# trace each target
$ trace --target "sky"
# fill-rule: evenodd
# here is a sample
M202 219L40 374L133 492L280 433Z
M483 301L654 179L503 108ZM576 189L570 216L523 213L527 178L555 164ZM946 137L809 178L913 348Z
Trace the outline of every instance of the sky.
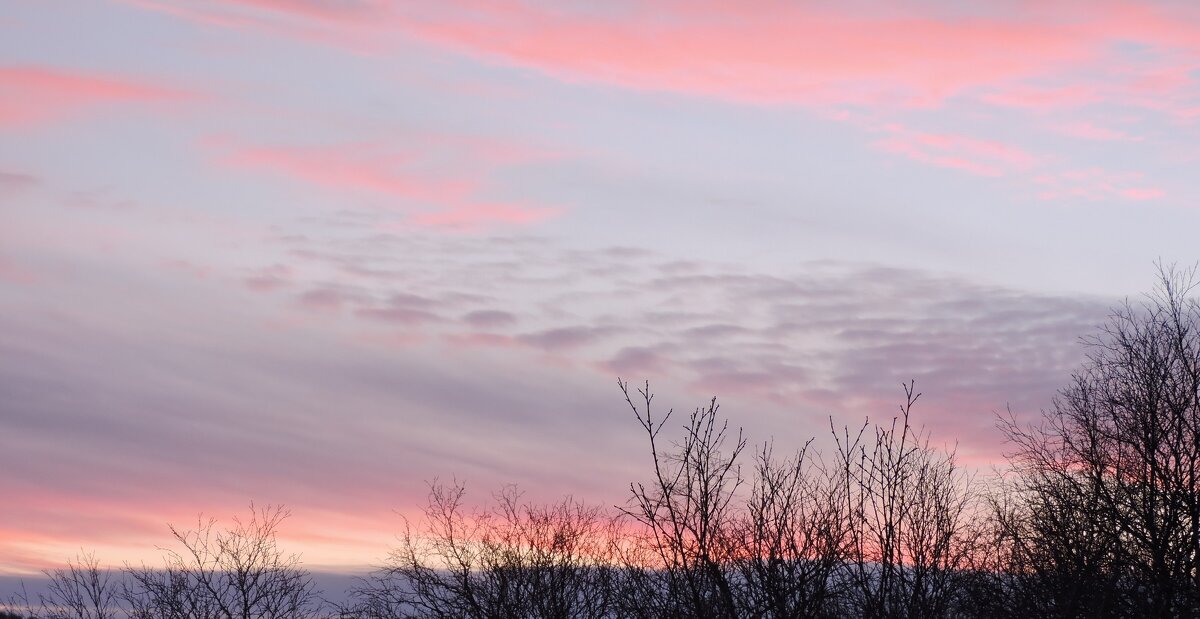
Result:
M434 479L459 479L480 503L504 484L518 484L534 502L566 495L616 505L648 471L649 455L616 381L650 382L658 409L690 410L717 395L724 413L756 443L774 438L777 451L846 424L893 417L909 379L923 394L913 416L965 464L982 470L1003 460L996 414L1037 415L1086 357L1078 338L1096 331L1112 305L1152 288L1156 262L1193 264L1200 221L1200 9L1190 2L633 2L301 0L14 0L0 9L0 574L32 574L88 550L108 565L155 560L172 524L245 513L250 502L290 507L282 541L313 567L350 569L379 563Z

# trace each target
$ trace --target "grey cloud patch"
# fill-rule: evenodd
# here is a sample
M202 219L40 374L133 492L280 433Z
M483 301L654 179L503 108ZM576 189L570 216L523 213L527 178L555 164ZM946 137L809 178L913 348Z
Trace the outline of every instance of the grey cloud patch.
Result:
M10 172L0 170L0 195L9 194L15 194L32 189L38 186L40 182L38 178L32 175L22 173Z
M991 430L992 412L1009 405L1026 410L1045 405L1083 355L1075 340L1102 321L1108 304L1105 300L1068 298L981 285L950 276L877 265L818 262L800 264L791 273L759 273L735 265L696 261L679 262L647 251L559 249L546 240L515 237L472 239L401 238L375 235L315 249L332 265L355 261L361 273L387 272L371 282L383 297L402 280L405 294L440 300L450 294L475 294L476 307L458 321L437 324L445 340L509 349L515 339L499 335L481 336L477 330L502 326L511 311L520 311L523 324L544 326L515 336L516 342L533 349L570 356L603 373L675 378L697 390L743 396L832 414L862 415L877 403L895 400L899 383L914 377L928 393L923 403L945 428L963 430L966 442ZM417 264L396 259L396 255L425 257Z
M243 283L252 290L267 292L293 286L293 270L285 265L277 264L268 267L254 270L252 274L242 279Z
M421 295L405 292L397 292L389 295L386 303L382 306L367 306L361 307L355 311L356 315L368 319L401 325L422 325L428 323L442 322L446 319L436 311L447 305L453 305L453 302L445 302ZM472 301L474 296L468 296ZM450 296L456 296L452 292Z
M27 499L0 516L0 525L38 531L44 510L62 509L53 495L80 501L166 501L195 511L210 510L216 497L289 503L301 514L304 509L409 508L423 495L422 479L458 473L483 490L508 482L538 481L547 499L576 487L596 489L609 475L597 471L611 465L598 458L565 475L545 480L544 464L579 454L579 438L587 435L590 447L621 454L620 429L595 412L613 408L609 381L586 382L548 367L531 377L517 366L471 359L430 359L426 353L391 350L339 339L336 333L308 328L268 329L236 309L238 297L172 296L156 286L134 289L142 307L133 315L118 311L126 302L103 294L110 282L92 279L72 290L12 297L13 304L0 309L0 320L13 328L0 330L0 380L6 447L0 454L0 493Z
M437 305L434 300L419 295L407 293L395 293L390 296L388 302L391 306L414 309L428 309Z
M473 327L486 329L490 329L513 326L517 321L516 316L509 312L497 310L476 310L463 315L462 320Z
M649 376L660 373L666 368L666 356L653 348L637 346L621 348L611 359L604 362L603 367L609 371L621 376Z
M736 325L728 324L710 324L701 326L689 328L684 331L683 335L690 337L703 338L715 338L728 337L745 334L754 334L751 330Z
M384 307L382 308L365 308L359 309L355 312L358 316L372 320L401 325L420 325L425 323L441 321L440 317L432 312L405 307Z
M550 350L558 350L578 347L594 342L611 330L607 328L584 326L571 326L528 333L517 336L518 341L540 348Z
M346 305L363 301L365 296L331 288L316 288L304 292L297 296L297 302L302 306L309 309L320 311L339 311Z
M73 191L67 194L63 200L63 204L71 208L90 210L127 211L139 208L139 204L132 200L116 194L113 190L105 188L83 191Z

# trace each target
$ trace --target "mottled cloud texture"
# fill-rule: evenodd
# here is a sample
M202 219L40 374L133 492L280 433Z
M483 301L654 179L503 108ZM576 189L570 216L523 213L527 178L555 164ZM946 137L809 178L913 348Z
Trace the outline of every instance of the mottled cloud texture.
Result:
M173 268L111 281L94 267L72 263L55 283L9 289L0 318L9 327L0 338L0 389L6 396L6 493L24 498L6 510L5 554L35 565L38 548L57 549L104 540L135 540L160 531L152 517L236 507L246 497L290 503L299 513L344 514L368 538L393 524L386 512L419 501L422 480L454 473L485 489L506 482L524 482L540 497L570 491L616 500L638 461L638 437L619 405L613 377L651 380L683 409L710 394L719 394L736 423L787 444L822 432L831 414L838 423L893 413L900 381L915 378L928 394L920 419L978 464L998 455L993 414L1008 405L1026 413L1043 405L1081 355L1073 339L1103 318L1103 303L970 284L960 279L901 269L830 263L800 264L785 274L767 274L720 263L674 261L660 255L626 249L572 250L536 237L447 238L373 234L329 242L282 238L272 241L295 265L279 284L245 286L278 269L224 271L185 285ZM330 562L363 552L347 531L346 547Z
M1148 287L1154 261L1192 263L1200 217L1194 172L1200 155L1200 13L1186 2L1023 3L641 2L218 0L116 1L7 3L0 7L0 438L0 572L29 573L91 548L108 565L152 558L168 523L238 513L251 501L291 506L284 540L312 565L342 568L378 561L433 477L459 476L478 495L515 481L536 501L568 493L602 504L621 502L628 482L642 477L646 456L614 379L649 380L665 405L687 409L715 396L753 439L797 446L830 426L895 414L902 382L915 379L923 393L917 417L972 466L986 467L1002 454L994 413L1031 414L1044 407L1084 356L1077 339L1103 322L1108 305Z

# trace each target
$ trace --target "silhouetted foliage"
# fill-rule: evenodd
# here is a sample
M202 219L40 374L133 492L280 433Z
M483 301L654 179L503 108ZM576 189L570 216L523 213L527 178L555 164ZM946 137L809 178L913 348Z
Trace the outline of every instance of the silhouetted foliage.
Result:
M1090 357L1036 426L1023 427L1010 418L1003 426L1015 448L1011 461L1017 480L1009 487L1016 501L997 510L1010 550L1013 585L1033 611L1050 616L1200 616L1200 304L1187 296L1196 288L1195 270L1161 269L1158 287L1139 304L1128 303L1114 310L1100 334L1086 339Z

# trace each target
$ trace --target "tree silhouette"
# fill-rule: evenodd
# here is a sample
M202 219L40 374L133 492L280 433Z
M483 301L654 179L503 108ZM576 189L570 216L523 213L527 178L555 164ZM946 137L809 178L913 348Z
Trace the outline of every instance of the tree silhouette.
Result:
M974 494L969 480L956 465L955 454L930 447L928 436L912 424L911 411L919 396L912 382L904 386L905 401L890 424L865 424L855 436L845 427L840 435L834 431L846 510L849 549L846 567L848 591L846 613L864 617L950 617L962 586L959 579L970 570L976 532L970 527Z
M1001 425L1016 448L1010 459L1018 479L1013 490L1020 499L1016 509L1001 514L1013 551L1012 573L1021 575L1024 594L1055 614L1101 616L1195 616L1200 613L1200 304L1188 296L1197 288L1196 271L1161 267L1158 287L1138 304L1128 302L1114 310L1099 334L1085 339L1089 358L1036 426L1022 426L1010 417Z
M849 546L849 525L843 485L818 457L810 456L811 439L794 455L781 461L775 458L772 444L764 444L756 455L751 494L734 526L731 537L734 546L733 563L739 573L741 587L736 587L739 615L760 617L825 617L837 615L837 602L846 589L838 583Z
M463 504L465 489L461 484L431 483L423 524L419 527L406 526L399 547L392 551L386 567L365 579L344 613L366 619L396 619L404 617L465 618L597 619L611 615L612 569L604 564L609 542L606 518L600 511L569 498L547 507L522 503L515 487L506 488L496 495L492 510L468 513Z
M310 575L300 566L298 556L285 554L277 547L276 534L279 524L290 514L279 505L257 509L251 505L249 519L234 518L232 528L218 528L215 519L199 519L196 529L185 530L170 526L170 530L180 549L165 549L162 567L128 567L123 597L129 605L129 614L134 619L307 619L318 615L320 601Z
M631 483L631 502L621 512L634 523L632 546L626 557L627 608L641 615L686 617L736 617L732 564L736 493L744 481L738 459L746 444L739 429L728 454L723 451L729 434L727 421L718 419L715 397L708 406L695 409L684 428L683 439L667 452L658 437L674 411L669 411L656 421L651 408L653 397L647 384L639 390L636 404L625 382L617 382L648 439L654 475L650 484Z
M46 619L110 619L118 616L118 588L110 573L101 569L94 553L82 553L73 561L68 561L66 568L45 572L50 579L48 595L41 596L39 617Z

